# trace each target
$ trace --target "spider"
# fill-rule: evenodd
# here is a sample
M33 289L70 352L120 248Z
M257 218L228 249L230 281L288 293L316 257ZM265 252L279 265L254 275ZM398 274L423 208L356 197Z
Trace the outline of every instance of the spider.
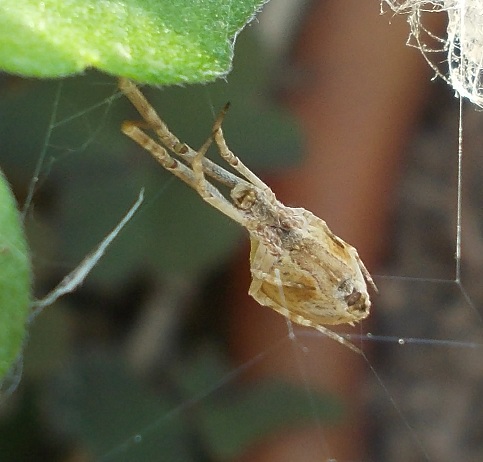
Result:
M211 135L198 151L183 143L171 132L135 84L127 79L121 78L119 84L121 90L135 107L143 119L142 123L127 121L122 124L122 132L152 154L164 168L174 174L197 192L203 200L248 230L251 243L250 260L251 282L249 293L257 302L278 312L296 324L312 327L356 352L361 353L359 349L343 337L323 326L347 323L353 325L369 315L371 304L366 282L377 292L377 287L360 258L356 249L332 233L324 221L305 209L288 207L278 201L273 191L241 162L227 146L221 126L228 107L228 103L215 120ZM214 140L217 146L221 157L237 174L231 173L204 156ZM206 177L229 188L230 201ZM159 138L160 143L155 141L140 128L147 125ZM178 157L169 155L169 150Z

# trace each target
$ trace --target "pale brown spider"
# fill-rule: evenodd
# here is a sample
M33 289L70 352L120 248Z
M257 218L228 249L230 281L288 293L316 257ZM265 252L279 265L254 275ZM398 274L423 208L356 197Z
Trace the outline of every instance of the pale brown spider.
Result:
M377 291L375 284L354 248L332 233L324 221L302 208L287 207L277 200L272 190L242 163L227 146L221 127L228 105L222 111L214 123L211 136L197 152L174 136L133 82L121 77L119 86L141 115L146 125L156 133L162 145L157 143L140 128L140 124L128 121L123 124L122 131L156 158L162 166L193 188L208 203L247 229L251 243L250 259L252 281L248 293L262 305L268 306L297 324L312 327L359 353L359 349L341 336L323 326L347 323L353 325L369 315L371 303L367 289L366 281ZM240 176L231 173L205 157L207 151L214 139L220 155ZM207 180L206 176L226 186L230 191L231 202L214 186ZM181 161L171 156L165 148L177 155Z

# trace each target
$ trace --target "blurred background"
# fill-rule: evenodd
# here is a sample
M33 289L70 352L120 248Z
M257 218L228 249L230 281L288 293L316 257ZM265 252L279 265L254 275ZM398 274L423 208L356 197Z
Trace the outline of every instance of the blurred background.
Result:
M217 212L119 132L122 121L138 116L117 90L115 79L93 72L60 81L35 81L0 75L0 163L22 208L32 186L33 171L40 167L32 203L24 211L35 274L35 298L43 297L101 241L134 202L141 188L147 189L145 202L80 289L43 311L30 327L20 385L0 406L0 460L5 461L301 461L330 460L419 461L482 460L483 450L480 365L482 236L481 215L481 114L468 106L464 113L463 232L462 284L455 283L458 103L445 83L431 81L431 71L418 51L405 46L409 30L404 18L380 13L379 1L327 0L322 2L271 0L260 17L238 36L233 70L226 82L181 88L143 88L146 96L176 135L196 149L209 135L214 116L227 100L233 103L223 128L230 148L255 172L263 177L286 205L304 207L324 219L335 233L356 247L380 288L370 319L351 331L356 337L368 331L389 340L362 343L368 361L315 332L296 328L297 341L290 340L284 318L249 299L248 239L244 231ZM460 347L450 343L401 345L389 336L468 341ZM427 23L437 31L444 29L444 17L432 14Z

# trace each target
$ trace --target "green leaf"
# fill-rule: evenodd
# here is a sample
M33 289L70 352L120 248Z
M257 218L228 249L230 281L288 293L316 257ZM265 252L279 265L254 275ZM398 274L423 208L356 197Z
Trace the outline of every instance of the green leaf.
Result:
M2 0L0 7L0 68L6 71L32 77L58 77L80 72L89 67L94 67L111 74L128 77L141 82L159 84L175 84L213 81L229 72L233 55L233 45L236 35L267 0L68 0Z
M14 198L3 174L0 171L0 383L18 355L22 346L26 330L26 321L29 313L30 301L30 263L23 228L19 217Z

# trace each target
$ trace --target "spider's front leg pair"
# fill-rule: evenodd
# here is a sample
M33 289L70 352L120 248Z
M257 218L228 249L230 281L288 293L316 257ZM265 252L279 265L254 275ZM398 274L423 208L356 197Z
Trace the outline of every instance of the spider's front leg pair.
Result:
M208 203L241 225L246 227L246 219L243 213L227 200L220 191L207 180L206 175L228 187L232 191L236 188L236 195L240 195L240 189L250 190L250 182L254 181L264 188L269 188L255 176L229 149L224 138L221 126L224 117L228 108L228 103L223 109L218 116L213 126L211 135L198 151L193 150L190 146L180 141L168 128L145 98L136 85L127 79L121 78L119 84L120 88L136 108L144 120L142 123L127 121L122 125L122 131L140 146L149 151L160 164L195 190ZM206 158L205 154L214 140L217 145L220 155L229 165L246 178L245 180L233 174ZM156 142L140 128L145 125L156 133L162 145ZM179 161L171 156L167 150L169 150L178 156L183 162Z

